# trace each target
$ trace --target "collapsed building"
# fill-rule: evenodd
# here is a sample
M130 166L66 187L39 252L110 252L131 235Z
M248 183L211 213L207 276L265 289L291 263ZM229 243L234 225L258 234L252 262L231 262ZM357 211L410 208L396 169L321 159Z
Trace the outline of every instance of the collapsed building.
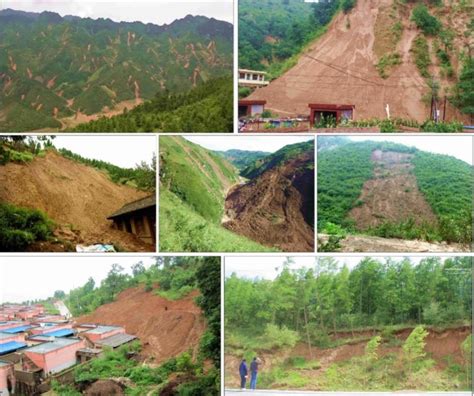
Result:
M154 193L153 195L131 202L125 205L117 211L110 215L107 219L113 221L114 228L135 235L144 242L153 245L156 243L156 196Z

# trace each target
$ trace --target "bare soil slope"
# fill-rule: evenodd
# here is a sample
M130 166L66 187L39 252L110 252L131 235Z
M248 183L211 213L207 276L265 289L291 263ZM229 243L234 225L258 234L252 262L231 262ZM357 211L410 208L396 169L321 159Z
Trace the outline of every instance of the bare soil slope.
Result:
M151 292L145 292L142 287L128 289L121 293L114 302L101 306L94 313L77 318L76 323L96 323L123 326L128 333L135 335L140 339L143 347L142 354L147 357L153 358L154 362L159 363L176 356L190 349L197 351L200 339L206 328L205 320L200 309L194 302L194 298L199 294L196 290L183 299L175 301L167 300Z
M128 251L154 251L154 247L146 244L132 235L112 228L112 222L106 218L125 204L144 197L147 193L125 186L113 183L105 173L93 168L65 158L53 151L48 151L44 158L36 157L32 162L25 164L8 163L0 168L0 201L11 203L23 207L38 209L48 214L58 226L55 234L59 239L68 241L75 244L113 243Z
M236 186L231 189L226 199L225 206L225 221L223 225L228 229L265 245L279 248L284 251L302 252L309 251L314 251L314 232L310 224L313 211L309 209L314 203L314 171L305 167L313 160L310 154L305 153L297 158L286 162L283 166L271 169L246 184Z
M418 188L416 178L412 172L413 168L411 161L413 155L395 152L387 152L376 150L372 153L371 160L375 163L374 178L365 182L359 199L360 205L353 208L349 213L349 217L354 220L358 229L363 230L380 225L385 222L396 223L412 219L418 224L437 224L437 219L431 208Z
M282 115L309 115L308 103L331 104L348 104L355 105L354 119L386 118L385 106L389 104L391 116L417 120L421 122L429 117L429 108L422 101L422 96L430 91L413 61L411 50L413 41L419 32L409 18L412 5L399 5L398 11L390 18L391 24L386 23L387 13L391 12L393 0L358 0L356 6L349 14L339 13L330 24L326 33L305 50L294 67L265 87L257 90L248 98L267 101L266 108ZM388 79L381 78L375 66L383 53L396 52L400 55L401 63L390 69ZM401 21L403 27L400 38L391 44L385 43L387 34L391 35L390 29L397 21ZM447 119L463 117L448 104ZM436 66L430 72L435 72L439 76ZM432 55L432 62L436 64L436 59ZM447 86L443 80L441 86ZM459 37L463 36L456 31Z
M310 352L307 344L300 342L291 350L275 353L269 352L258 354L263 363L261 371L269 371L275 363L280 363L291 357L303 357L308 360L318 360L321 368L301 371L303 376L313 379L324 373L331 364L345 361L357 356L365 355L365 347L369 338L379 334L377 331L363 331L365 332L345 333L336 333L331 336L332 340L344 338L364 337L364 340L356 341L334 348L324 348L312 347ZM429 329L429 334L426 338L425 350L430 358L436 361L436 369L445 369L450 361L463 365L461 344L470 333L470 328L466 326L440 331ZM225 386L231 388L239 387L238 366L240 362L239 358L231 355L225 357ZM379 352L382 356L391 353L402 353L402 346L390 346L382 343ZM409 328L395 332L394 337L404 342L413 329ZM301 389L316 390L307 387ZM282 384L283 389L286 384Z

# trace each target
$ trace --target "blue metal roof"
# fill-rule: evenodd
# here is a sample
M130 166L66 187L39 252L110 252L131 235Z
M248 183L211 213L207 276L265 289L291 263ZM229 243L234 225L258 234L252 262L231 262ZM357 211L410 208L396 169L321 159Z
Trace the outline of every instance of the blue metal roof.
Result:
M12 352L25 347L28 345L25 343L13 341L1 344L0 345L0 355L3 355Z
M22 325L24 326L20 326L12 328L7 329L3 329L2 332L11 334L20 333L32 328L32 326L26 325Z
M48 332L41 334L42 336L59 337L66 337L72 335L74 335L74 331L71 329L59 329L59 330Z

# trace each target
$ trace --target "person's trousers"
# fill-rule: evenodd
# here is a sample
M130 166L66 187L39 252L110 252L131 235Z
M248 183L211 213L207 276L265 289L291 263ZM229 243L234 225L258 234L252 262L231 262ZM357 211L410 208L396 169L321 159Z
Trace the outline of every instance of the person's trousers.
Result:
M241 389L245 389L246 385L246 376L242 376L241 374Z
M253 373L251 374L250 389L256 389L257 379L257 373Z

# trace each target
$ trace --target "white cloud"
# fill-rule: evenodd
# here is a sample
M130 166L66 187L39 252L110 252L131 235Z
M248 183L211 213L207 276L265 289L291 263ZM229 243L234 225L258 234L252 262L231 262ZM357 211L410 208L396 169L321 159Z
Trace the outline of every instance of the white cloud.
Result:
M409 146L413 146L421 150L434 153L450 155L462 160L472 165L473 163L473 138L470 136L455 135L443 136L385 136L347 136L354 141L363 141L367 140L376 141L389 141Z
M91 276L98 285L107 275L113 263L117 263L124 267L127 273L131 273L131 266L141 260L147 268L155 261L152 257L112 257L108 256L98 257L75 256L61 257L56 256L52 257L43 256L39 257L27 256L8 257L2 256L0 260L0 302L21 302L26 300L43 299L52 296L55 290L62 290L67 293L72 289L83 285Z
M271 280L275 279L282 270L282 266L286 258L275 256L227 256L224 261L225 269L225 276L228 277L235 273L238 277L252 279L259 278ZM294 270L301 268L314 268L317 264L317 257L303 256L292 257L294 263L289 267ZM350 268L354 267L365 257L336 256L335 258L341 267L345 264ZM420 261L425 257L419 256L408 257L414 264ZM405 257L399 256L391 256L390 258L394 260L400 260ZM387 257L372 257L381 261L385 261Z
M155 135L145 136L107 135L108 136L92 135L83 136L71 135L66 136L62 135L57 137L53 140L53 144L58 148L65 148L75 153L87 158L92 159L102 160L124 168L132 168L137 164L143 161L150 163L153 155L157 149L157 141Z
M251 151L259 151L274 152L287 145L307 141L315 139L310 136L250 136L230 134L227 136L192 136L188 135L184 137L188 140L210 150L221 151L225 151L231 149L237 149Z
M3 0L0 9L9 8L25 11L34 12L50 11L63 15L71 15L94 18L109 18L115 21L140 21L145 23L168 24L189 14L194 15L201 15L227 21L233 23L233 0L208 0L204 1L192 0L181 1L159 0L139 0L135 1L125 0L103 0L99 1L85 0L55 1L49 0Z

